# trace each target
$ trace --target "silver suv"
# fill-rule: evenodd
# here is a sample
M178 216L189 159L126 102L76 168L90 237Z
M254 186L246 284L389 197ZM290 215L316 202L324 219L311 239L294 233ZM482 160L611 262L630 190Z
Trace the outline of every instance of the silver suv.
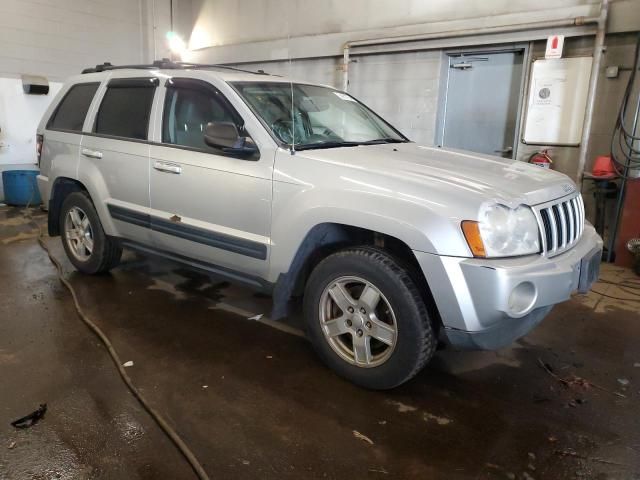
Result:
M597 277L603 242L585 219L582 199L573 182L565 175L516 161L417 145L349 94L332 88L223 67L156 62L153 66L115 67L105 63L68 80L38 127L39 187L49 211L49 235L60 235L68 257L79 271L89 274L105 272L117 265L124 247L142 250L273 294L273 319L286 315L293 298L303 297L306 332L322 360L339 374L360 385L375 389L392 388L410 379L431 359L439 341L463 348L495 349L508 345L538 324L555 304L567 300L574 291L586 292Z

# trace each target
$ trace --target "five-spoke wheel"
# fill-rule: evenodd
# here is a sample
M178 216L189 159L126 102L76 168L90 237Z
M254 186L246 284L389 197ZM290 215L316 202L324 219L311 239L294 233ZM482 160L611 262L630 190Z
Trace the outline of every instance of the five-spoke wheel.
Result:
M59 226L65 250L69 259L78 270L84 273L93 274L105 272L117 265L122 253L122 249L117 240L106 235L94 206L87 192L77 191L69 194L62 203L59 220Z
M309 337L322 360L339 374L357 384L368 388L379 389L393 388L414 376L433 355L437 342L435 327L430 318L424 300L425 296L418 289L409 269L386 252L368 247L359 247L342 250L323 259L313 270L306 285L304 303L305 320Z
M329 344L337 354L350 363L364 367L373 367L385 362L393 352L397 337L397 327L395 315L388 301L378 288L363 278L355 276L346 276L337 279L325 288L320 301L319 319L324 334Z
M71 251L79 260L84 261L88 260L94 248L93 231L90 221L86 213L80 208L76 206L69 209L65 217L64 226L64 233Z

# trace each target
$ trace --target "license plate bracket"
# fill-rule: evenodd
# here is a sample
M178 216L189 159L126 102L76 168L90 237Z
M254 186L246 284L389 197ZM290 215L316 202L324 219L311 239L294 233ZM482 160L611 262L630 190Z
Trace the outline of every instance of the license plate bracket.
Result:
M580 266L578 288L578 292L583 294L588 292L593 284L598 279L602 254L602 249L596 249L581 259Z

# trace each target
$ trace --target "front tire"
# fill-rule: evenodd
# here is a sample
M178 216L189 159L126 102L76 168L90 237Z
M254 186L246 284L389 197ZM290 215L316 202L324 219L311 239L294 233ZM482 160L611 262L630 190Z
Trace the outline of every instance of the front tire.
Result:
M59 222L63 246L70 261L80 272L88 274L98 274L108 271L113 268L119 263L122 253L122 248L112 239L105 234L94 206L88 195L84 192L73 192L66 197L62 205Z
M437 337L422 296L408 272L393 257L382 251L370 248L350 248L331 255L319 263L310 276L305 290L304 309L307 331L316 351L324 362L341 376L360 386L372 389L390 389L407 381L417 374L432 357L437 347Z

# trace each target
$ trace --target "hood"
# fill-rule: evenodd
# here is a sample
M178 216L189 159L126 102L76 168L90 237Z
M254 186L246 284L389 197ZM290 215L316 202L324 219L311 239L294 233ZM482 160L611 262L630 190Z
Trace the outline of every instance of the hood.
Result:
M401 143L300 151L298 154L311 159L363 170L396 179L426 184L431 183L444 183L489 199L498 200L508 203L514 202L535 205L560 198L576 191L575 183L564 174L518 161L463 151L421 146L414 143Z

